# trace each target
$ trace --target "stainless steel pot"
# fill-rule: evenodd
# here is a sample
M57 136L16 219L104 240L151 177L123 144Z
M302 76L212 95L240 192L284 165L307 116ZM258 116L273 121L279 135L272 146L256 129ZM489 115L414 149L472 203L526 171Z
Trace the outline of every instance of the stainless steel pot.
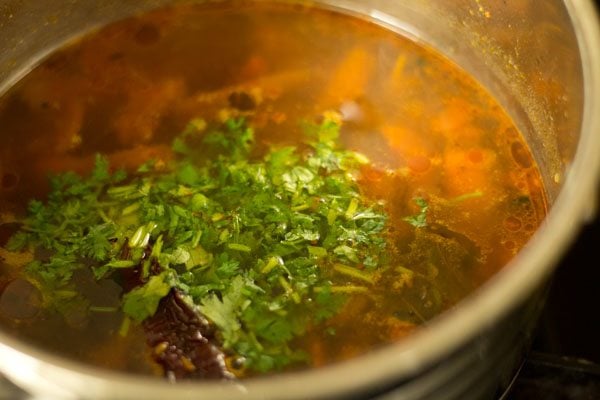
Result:
M155 379L130 376L92 368L51 355L0 332L0 371L20 387L41 398L81 399L102 398L189 399L275 398L280 399L354 397L384 393L391 397L405 399L484 399L497 397L509 383L528 346L532 328L544 300L544 290L560 257L573 241L582 225L593 215L600 170L600 34L597 15L591 0L523 0L506 2L477 0L323 0L314 2L369 19L439 50L480 80L509 112L529 142L540 166L547 189L551 208L547 218L528 244L509 265L457 307L437 318L405 341L346 362L317 370L254 379L235 385L212 383L179 383L174 385ZM56 0L51 2L32 0L0 0L0 94L9 87L47 54L67 40L92 28L134 13L165 4L169 0L119 1ZM539 88L551 83L557 90L550 93Z

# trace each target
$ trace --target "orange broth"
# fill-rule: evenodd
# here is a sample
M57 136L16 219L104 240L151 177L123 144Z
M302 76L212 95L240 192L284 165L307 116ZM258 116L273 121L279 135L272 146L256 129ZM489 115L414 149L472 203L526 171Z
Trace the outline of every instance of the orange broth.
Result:
M525 142L504 110L474 79L439 54L408 39L369 22L325 10L301 6L236 2L208 6L180 4L122 20L86 35L51 54L0 99L0 132L3 144L0 150L0 232L10 232L10 223L24 213L30 198L42 198L48 193L47 174L68 171L88 173L98 152L106 154L113 167L131 169L151 158L168 161L172 156L169 143L191 118L222 119L232 112L231 93L249 93L257 104L247 117L255 130L259 147L297 143L302 134L298 122L334 109L342 116L341 141L345 147L366 155L372 163L363 170L359 181L364 195L384 202L391 234L387 241L396 272L378 279L376 290L351 296L341 312L294 342L312 356L309 365L318 366L352 357L407 336L420 325L453 306L502 268L526 243L544 217L547 205L538 170ZM0 321L2 329L45 348L93 365L131 372L161 374L149 359L141 328L132 324L126 337L118 334L123 313L74 313L67 318L38 311L20 315L7 310L0 295ZM113 284L82 277L79 284L91 299L117 304L121 291ZM28 255L10 254L2 247L0 257L0 293L27 263ZM416 229L403 219L418 212L414 199L422 196L428 203L428 229ZM40 301L31 290L27 299L35 307ZM8 234L0 234L0 247L5 245Z

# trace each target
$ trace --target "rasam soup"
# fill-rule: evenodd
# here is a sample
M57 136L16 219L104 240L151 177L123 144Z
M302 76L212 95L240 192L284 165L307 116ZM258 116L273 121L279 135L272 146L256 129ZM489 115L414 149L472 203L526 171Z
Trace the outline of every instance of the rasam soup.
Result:
M538 170L525 142L505 112L479 84L438 53L372 23L322 9L273 3L230 2L208 5L179 4L122 20L86 35L52 53L0 99L0 259L0 321L2 328L32 343L83 362L116 370L164 376L170 379L230 379L324 365L349 358L403 338L440 313L452 307L506 264L523 247L547 212Z

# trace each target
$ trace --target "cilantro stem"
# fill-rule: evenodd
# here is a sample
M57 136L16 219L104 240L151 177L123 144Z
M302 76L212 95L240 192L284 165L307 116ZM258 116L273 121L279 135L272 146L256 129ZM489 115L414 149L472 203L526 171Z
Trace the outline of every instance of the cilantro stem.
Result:
M99 208L97 209L107 208L111 207L118 206L122 205L123 200L114 200L112 201L99 201L95 203L92 207Z
M111 223L113 222L106 214L102 209L98 209L98 213L102 220L106 223Z
M353 217L357 210L359 204L357 199L356 198L352 198L345 213L345 217L348 219L350 219Z
M301 300L299 295L295 292L289 283L284 277L280 275L278 279L285 292L289 295L296 304L299 304Z
M249 246L237 243L229 243L228 245L227 243L227 248L234 250L245 252L251 252L252 249Z
M78 293L72 290L57 290L53 292L55 296L61 298L71 298L76 296L77 294Z
M106 267L117 268L115 269L124 268L128 268L136 266L139 263L133 260L114 260L110 262L105 264Z
M161 254L163 245L163 235L159 235L154 244L153 249L152 247L151 257L157 257Z
M89 310L93 312L106 313L116 312L118 309L117 307L99 306L91 306L90 305Z
M329 209L327 216L327 221L329 226L333 226L337 217L337 212L335 208L333 207Z
M139 209L141 205L141 202L138 201L124 208L123 209L121 213L122 216L125 216L133 213Z
M249 331L248 334L248 336L251 340L256 349L262 352L263 350L264 352L264 348L262 345L258 340L256 337L256 336L253 331Z
M148 278L150 271L151 260L150 259L146 259L143 261L141 274L144 279Z
M329 291L331 293L347 294L358 293L368 293L369 289L363 286L347 285L349 286L331 286L326 288L322 287L315 287L314 290L317 294L318 293Z
M478 198L483 196L483 192L479 190L476 190L476 191L468 193L463 194L450 199L450 204L456 204L464 201L470 199Z
M348 276L373 284L374 282L374 278L370 273L359 270L353 267L348 266L341 264L334 264L333 269L336 271Z
M136 191L137 187L137 185L127 185L125 186L117 186L111 187L107 189L107 194L112 197L115 196L123 195L125 193L132 193Z
M120 326L118 333L121 337L126 337L129 331L130 325L131 325L131 321L130 317L126 316L125 316Z
M202 232L201 230L197 230L194 234L194 235L191 241L191 248L196 248L198 245L202 236Z
M307 209L311 207L307 204L302 204L295 206L291 207L291 210L294 211L302 211Z
M150 222L146 224L139 227L136 231L132 237L129 242L129 247L136 247L143 248L147 246L149 241L151 232L158 226L154 222Z
M283 260L278 256L272 256L268 261L266 265L261 269L261 273L266 274L268 274L271 270L277 266L282 265L283 265Z

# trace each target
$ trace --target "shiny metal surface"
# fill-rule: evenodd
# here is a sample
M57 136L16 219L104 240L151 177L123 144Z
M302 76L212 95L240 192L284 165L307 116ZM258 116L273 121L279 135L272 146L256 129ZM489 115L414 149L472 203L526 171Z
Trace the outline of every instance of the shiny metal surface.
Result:
M65 399L106 398L204 398L208 399L255 398L333 398L385 393L393 387L390 398L413 399L492 399L507 385L529 342L529 336L544 299L544 288L560 255L566 251L582 225L595 211L594 201L600 174L600 46L600 30L593 4L589 0L489 2L477 0L327 0L316 2L367 18L437 49L479 79L508 111L528 140L540 165L550 199L550 213L532 240L507 267L457 307L436 319L407 340L347 362L318 370L248 380L241 385L226 385L214 383L181 383L173 385L154 379L114 373L85 366L46 353L0 332L0 371L21 387L36 395ZM53 49L81 33L121 17L169 2L165 0L126 2L115 0L57 0L50 2L31 0L0 0L0 94Z

